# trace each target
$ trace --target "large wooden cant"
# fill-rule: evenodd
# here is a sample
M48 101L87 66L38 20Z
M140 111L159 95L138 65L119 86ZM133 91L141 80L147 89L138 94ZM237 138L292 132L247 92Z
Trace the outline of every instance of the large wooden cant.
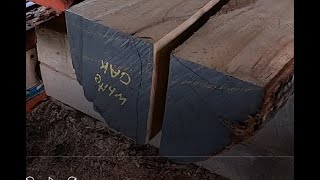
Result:
M147 141L154 137L161 129L164 110L170 53L175 47L182 43L186 32L190 29L196 29L195 24L217 5L222 5L218 0L204 0L200 1L188 0L167 0L163 1L153 0L121 0L117 1L101 0L88 0L73 7L66 13L68 32L73 61L79 83L84 87L85 94L89 101L93 102L98 112L103 115L110 126L141 142ZM124 77L127 73L130 77L130 83ZM96 74L97 84L92 83ZM99 87L107 85L106 91ZM101 95L101 91L106 92L105 95ZM116 87L116 94L112 93ZM110 74L119 70L119 74L115 73ZM104 69L102 72L100 66Z
M270 119L279 109L293 92L294 51L293 17L293 0L260 0L256 1L247 1L247 5L241 4L228 4L183 44L171 53L170 73L164 122L162 128L162 137L159 151L164 155L173 156L193 156L214 155L226 149L230 145L237 143L253 135L263 123Z
M95 110L106 120L110 127L142 143L149 141L162 130L160 150L163 155L174 156L204 156L224 150L228 146L253 135L260 125L279 109L292 89L293 73L293 2L289 0L244 0L240 1L208 0L197 1L193 0L121 0L117 1L99 0L88 0L74 6L66 12L67 27L72 59L78 82L82 85L86 99L93 103ZM226 3L227 4L206 23L207 19Z

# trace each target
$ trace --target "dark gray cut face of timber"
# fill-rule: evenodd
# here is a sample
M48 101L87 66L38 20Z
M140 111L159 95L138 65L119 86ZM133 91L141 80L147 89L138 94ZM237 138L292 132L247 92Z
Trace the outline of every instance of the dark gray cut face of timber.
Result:
M151 84L153 49L152 44L126 34L117 31L69 12L66 12L67 29L69 38L70 50L74 68L79 82L83 87L85 96L89 102L93 102L94 109L104 118L110 127L137 141L139 143L144 143L146 134Z
M207 159L207 157L222 149L232 142L233 131L227 126L225 122L237 123L247 120L249 115L255 115L258 111L262 100L263 92L262 88L229 76L208 68L172 55L170 65L170 69L164 122L162 128L162 134L160 148L160 154L164 156L172 156L171 159L184 163L194 162Z

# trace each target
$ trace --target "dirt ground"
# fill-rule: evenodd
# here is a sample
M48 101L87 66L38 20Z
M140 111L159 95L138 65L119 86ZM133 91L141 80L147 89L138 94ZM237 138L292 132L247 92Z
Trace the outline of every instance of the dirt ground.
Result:
M158 156L158 149L149 145L138 146L131 140L117 133L111 131L104 123L87 116L80 112L55 100L47 100L27 114L26 125L26 151L27 155L26 160L27 176L31 176L35 179L48 179L49 176L54 180L67 180L70 176L74 176L79 180L178 180L226 180L226 179L203 168L193 165L179 165L163 157Z

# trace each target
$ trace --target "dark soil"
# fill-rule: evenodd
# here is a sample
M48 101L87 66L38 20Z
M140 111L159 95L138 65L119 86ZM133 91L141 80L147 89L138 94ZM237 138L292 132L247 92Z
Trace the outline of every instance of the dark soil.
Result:
M134 141L110 130L106 124L85 115L71 108L56 101L47 100L27 114L26 125L26 149L27 155L26 160L27 176L31 176L35 179L44 180L50 177L54 180L67 180L70 176L74 176L79 180L178 180L205 180L209 179L216 180L226 180L226 179L203 168L193 165L179 165L163 157L158 156L158 149L149 145L135 145Z

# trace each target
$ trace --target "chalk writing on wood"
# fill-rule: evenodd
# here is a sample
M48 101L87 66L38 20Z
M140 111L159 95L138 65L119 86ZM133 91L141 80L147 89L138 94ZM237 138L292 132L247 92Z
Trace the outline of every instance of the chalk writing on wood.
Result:
M110 85L109 90L110 91L109 96L110 96L115 92L116 88L114 88L111 86Z
M101 83L100 85L99 83L98 92L103 91L103 92L107 89L108 85L109 84L105 85L103 84L105 83Z
M121 105L125 104L127 99L122 97L122 96L121 92L120 94L116 94L115 97L119 97L119 100L122 101Z
M129 74L125 73L127 72L123 72L121 73L120 82L121 82L125 85L127 85L131 82L131 78L130 78ZM126 78L124 81L123 78L126 77Z
M105 63L102 59L101 62L101 64L100 69L104 71L103 72L105 75L109 69L111 78L114 78L119 77L120 82L125 85L129 85L131 81L130 75L129 74L125 72L120 70L121 69L116 70L113 65L108 62ZM120 78L119 76L120 74Z
M101 64L100 69L103 69L104 71L104 73L105 75L108 69L109 63L108 62L104 64L103 60L100 62L102 62L102 66Z
M114 79L115 78L119 78L119 81L126 86L130 84L131 80L131 79L130 75L126 72L119 69L115 69L113 65L111 63L107 62L104 62L102 59L99 69L102 70L104 75L108 75L108 70L110 73L110 77ZM96 74L94 78L94 79L98 86L98 92L105 92L107 89L109 92L108 96L109 95L111 97L117 97L121 103L121 107L122 106L127 102L127 98L120 92L117 92L116 86L105 83L102 82L102 77L100 74Z
M99 84L101 82L101 78L100 74L96 74L95 78L95 82Z
M110 66L110 74L112 78L113 78L117 77L120 73L120 70L115 71L113 68L112 64L110 64L109 68Z

